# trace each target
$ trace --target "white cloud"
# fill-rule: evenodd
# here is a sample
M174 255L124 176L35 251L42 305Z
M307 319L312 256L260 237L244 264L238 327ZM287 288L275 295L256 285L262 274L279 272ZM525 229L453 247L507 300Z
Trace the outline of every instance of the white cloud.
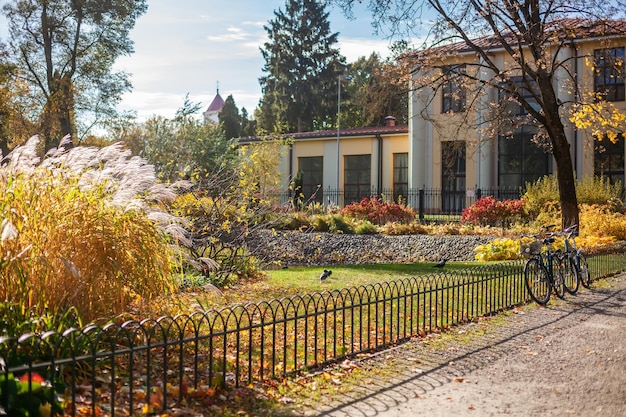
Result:
M218 35L211 35L207 37L207 40L217 42L229 42L249 39L251 35L247 32L239 28L234 27L230 26L226 29L226 33Z
M346 57L347 62L353 62L363 56L368 56L375 52L379 53L383 58L389 56L389 48L390 42L386 40L381 40L357 38L341 38L337 41L342 55Z

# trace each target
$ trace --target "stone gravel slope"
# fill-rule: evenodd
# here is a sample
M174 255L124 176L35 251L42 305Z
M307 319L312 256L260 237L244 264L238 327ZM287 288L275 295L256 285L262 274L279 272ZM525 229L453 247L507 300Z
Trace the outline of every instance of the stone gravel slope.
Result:
M431 262L446 259L453 261L474 261L474 247L491 241L494 237L480 236L456 236L410 235L393 236L379 235L354 235L323 233L307 233L288 231L273 232L266 230L255 232L250 238L248 244L253 254L270 262L280 261L283 265L313 265L360 264L403 262Z

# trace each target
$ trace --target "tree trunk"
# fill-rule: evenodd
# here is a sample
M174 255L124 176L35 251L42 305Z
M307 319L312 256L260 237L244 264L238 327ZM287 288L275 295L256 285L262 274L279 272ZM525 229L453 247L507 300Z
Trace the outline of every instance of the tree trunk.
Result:
M42 115L41 126L42 134L45 144L45 151L58 145L61 139L67 134L74 135L74 129L73 117L74 111L74 99L72 83L69 76L65 76L61 77L57 75L53 78L50 87L50 93Z
M555 92L551 84L550 78L540 76L538 82L542 98L544 101L544 126L550 138L557 171L557 181L559 189L559 196L561 208L562 222L562 227L566 228L570 226L579 224L579 215L573 166L570 150L570 146L565 135L565 130L560 118L559 107Z

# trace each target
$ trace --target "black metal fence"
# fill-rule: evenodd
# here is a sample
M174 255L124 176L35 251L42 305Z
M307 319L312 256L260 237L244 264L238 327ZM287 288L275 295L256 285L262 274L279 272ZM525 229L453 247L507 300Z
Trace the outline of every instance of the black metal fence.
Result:
M452 326L527 302L528 296L522 282L523 261L515 261L464 270L410 278L329 292L317 293L193 314L108 324L102 327L93 325L80 329L68 329L62 333L26 334L16 338L0 338L0 357L4 362L4 371L0 375L1 399L5 405L15 393L8 388L8 381L37 381L36 374L53 383L57 391L62 391L64 413L71 415L129 415L164 410L180 403L190 395L199 395L221 386L239 386L323 365L401 342L409 338ZM590 263L593 278L626 269L626 255L621 253L591 257ZM22 388L22 395L36 395L43 385L33 382Z
M357 194L335 189L319 189L314 195L297 197L291 192L281 192L269 197L276 205L307 205L318 203L325 206L332 205L342 207L354 202L360 202L363 197L377 196L385 198L391 201L402 201L415 210L420 220L433 221L458 221L463 210L471 205L477 200L485 196L493 196L498 200L511 199L519 199L524 191L518 188L474 188L463 190L445 190L437 188L404 189L401 193L391 189L377 189L373 187L365 193Z

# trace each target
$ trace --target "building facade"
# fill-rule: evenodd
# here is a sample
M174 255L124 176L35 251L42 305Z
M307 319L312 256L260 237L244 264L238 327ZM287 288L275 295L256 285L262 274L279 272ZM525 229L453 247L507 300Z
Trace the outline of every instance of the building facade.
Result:
M396 126L394 118L389 117L385 126L370 127L295 133L284 136L290 140L290 144L285 146L281 160L281 182L283 190L293 189L294 182L301 188L302 200L308 203L315 202L326 204L344 205L372 195L384 194L394 199L405 194L408 187L408 126ZM252 137L239 139L240 145L258 142L259 138Z
M478 41L483 43L495 68L481 65L481 58L463 43L446 45L437 60L425 61L420 58L426 50L414 53L415 67L409 92L409 126L397 126L390 117L386 126L297 133L288 136L294 139L285 150L281 165L283 190L290 189L295 180L301 188L304 201L343 205L371 195L383 195L396 201L401 198L411 205L432 213L459 212L474 201L478 190L497 190L500 198L516 198L525 185L555 171L555 163L547 143L535 140L539 126L526 120L528 111L491 82L496 71L508 73L516 91L533 106L533 85L515 73L508 52L486 38ZM570 120L572 107L578 102L602 99L626 115L625 68L626 22L612 22L617 29L609 35L595 27L575 27L567 39L560 38L551 58L557 67L553 81L562 110L561 117L565 129L576 177L600 176L624 183L625 159L624 137L620 134L615 142L595 139L590 130L577 129ZM426 203L419 200L419 190L438 190ZM423 83L424 77L439 81L436 88ZM259 138L242 138L240 144L252 143Z
M515 74L515 66L506 50L486 39L476 41L485 43L491 62L497 65L496 69L481 64L481 57L463 43L441 46L445 53L430 61L421 60L415 55L417 63L413 75L414 86L410 89L409 104L410 123L409 128L409 188L441 188L442 192L463 189L523 188L525 184L555 172L556 167L548 145L534 139L539 127L532 123L518 122L527 116L527 110L508 97L493 82L495 72L507 73L510 80L517 85L518 91L533 105L532 83L526 83L522 74ZM613 182L624 181L624 138L620 135L615 143L608 140L596 140L589 130L580 130L570 121L572 106L581 101L606 100L620 112L626 114L624 87L624 49L626 45L626 27L623 22L612 22L617 30L608 34L593 27L583 26L574 29L570 38L555 45L551 59L555 69L553 82L561 107L561 120L565 128L575 172L578 179L593 175L607 177ZM430 87L421 82L426 77L437 81L437 88ZM499 121L494 118L495 112L500 112ZM473 85L466 80L475 80Z

